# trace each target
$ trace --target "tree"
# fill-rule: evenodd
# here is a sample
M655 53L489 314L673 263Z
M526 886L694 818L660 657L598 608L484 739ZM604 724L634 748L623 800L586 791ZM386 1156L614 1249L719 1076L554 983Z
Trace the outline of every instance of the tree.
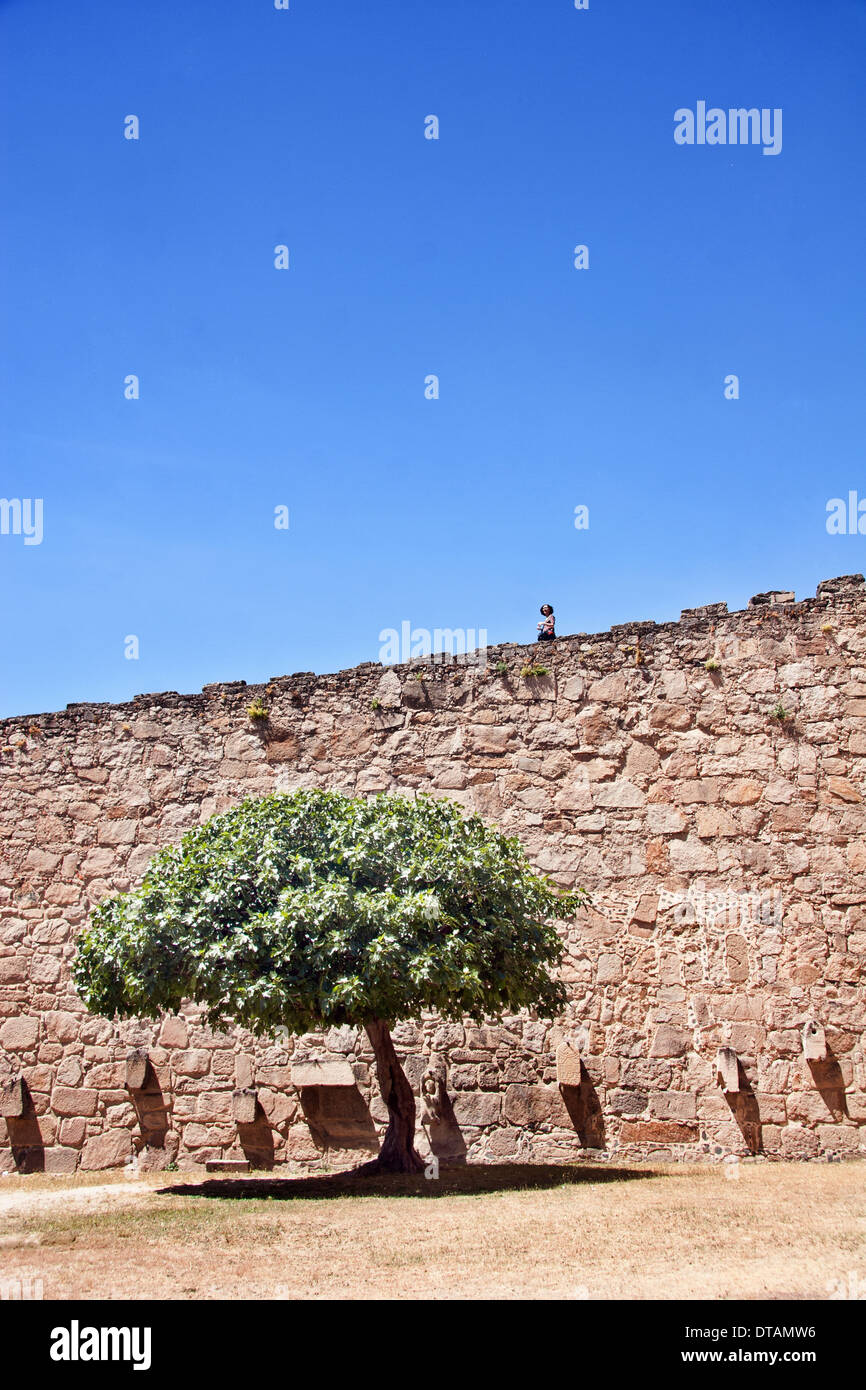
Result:
M153 857L139 889L106 899L95 909L78 945L73 980L88 1009L105 1016L151 1017L178 1010L187 998L203 1005L208 1025L223 1030L233 1021L264 1037L284 1028L295 1034L345 1024L364 1027L375 1054L378 1080L390 1119L377 1164L388 1171L416 1171L424 1165L414 1148L415 1101L391 1039L391 1025L433 1009L446 1019L491 1017L528 1007L552 1018L565 1004L564 986L549 973L561 959L562 943L552 919L571 915L585 896L579 891L559 896L548 881L532 872L518 839L506 837L444 800L383 795L363 799L315 789L251 799L205 823Z

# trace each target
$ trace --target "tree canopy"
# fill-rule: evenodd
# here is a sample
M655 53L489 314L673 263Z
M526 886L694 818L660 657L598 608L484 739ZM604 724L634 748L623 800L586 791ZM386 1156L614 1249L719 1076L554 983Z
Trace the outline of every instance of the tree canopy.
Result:
M551 1017L565 1004L564 986L549 974L561 957L562 944L552 920L572 914L584 897L580 892L558 895L552 883L532 871L521 845L445 800L384 795L363 799L315 789L248 800L191 831L153 857L138 890L108 898L97 907L79 941L73 980L87 1007L102 1015L153 1017L178 1010L187 998L203 1005L210 1026L223 1028L233 1021L263 1036L283 1027L298 1034L324 1026L412 1018L429 1009L451 1019L488 1017L530 1006Z

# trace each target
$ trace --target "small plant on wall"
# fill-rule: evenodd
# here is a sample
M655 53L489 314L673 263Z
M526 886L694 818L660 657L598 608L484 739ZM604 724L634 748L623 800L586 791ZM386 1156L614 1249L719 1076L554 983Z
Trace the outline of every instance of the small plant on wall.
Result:
M713 658L711 658L704 663L705 669L709 672L716 672L721 669L719 662Z
M525 679L535 679L542 678L549 675L549 670L544 666L537 663L526 663L521 670L521 676Z
M769 713L769 718L774 721L783 724L790 721L793 717L791 712L787 711L780 700L776 705Z
M263 703L260 698L256 698L249 706L247 711L248 718L254 723L262 723L268 720L269 716L269 710Z
M640 644L639 637L634 645L623 645L620 649L628 655L634 655L634 666L641 666L645 664L645 656Z

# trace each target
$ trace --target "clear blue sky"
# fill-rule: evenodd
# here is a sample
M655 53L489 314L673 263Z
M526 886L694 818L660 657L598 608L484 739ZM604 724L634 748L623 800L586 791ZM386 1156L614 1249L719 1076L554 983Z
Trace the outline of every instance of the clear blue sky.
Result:
M381 628L486 627L490 642L533 639L540 602L554 602L560 632L593 631L634 619L678 617L680 608L786 586L807 597L821 578L863 569L866 537L827 535L825 502L854 488L865 498L866 2L858 0L728 0L723 4L591 0L588 12L565 0L296 0L282 13L268 0L0 1L2 176L2 497L44 499L43 543L0 535L0 713L40 712L67 704L302 670L330 671L378 658ZM676 146L673 112L697 104L783 109L783 148ZM574 270L572 247L589 245L590 269ZM141 399L124 400L124 377L139 375ZM274 246L290 246L290 270L274 269ZM574 530L576 505L590 506L590 530ZM140 117L140 140L123 139L126 115ZM425 376L440 376L440 400L424 399ZM723 398L727 374L740 376L740 400ZM124 659L124 637L139 636L140 660ZM427 115L440 117L439 141L423 138ZM290 530L273 528L278 504L290 507Z

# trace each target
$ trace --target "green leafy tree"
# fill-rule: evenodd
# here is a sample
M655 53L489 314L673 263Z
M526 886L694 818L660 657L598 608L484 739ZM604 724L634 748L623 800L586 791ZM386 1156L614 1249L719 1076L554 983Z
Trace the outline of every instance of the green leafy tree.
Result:
M551 1018L565 1003L564 987L549 972L559 961L563 946L552 919L571 915L585 896L579 891L563 895L531 870L521 845L444 800L384 795L363 799L315 789L249 800L212 819L154 857L138 890L108 898L96 908L78 944L74 973L76 988L90 1010L105 1016L157 1017L191 999L204 1007L208 1025L223 1030L233 1022L265 1037L282 1028L298 1034L334 1025L364 1026L375 1054L378 1078L390 1123L377 1162L390 1171L415 1171L424 1165L414 1148L415 1101L390 1037L392 1024L433 1009L446 1019L493 1017L529 1006Z

